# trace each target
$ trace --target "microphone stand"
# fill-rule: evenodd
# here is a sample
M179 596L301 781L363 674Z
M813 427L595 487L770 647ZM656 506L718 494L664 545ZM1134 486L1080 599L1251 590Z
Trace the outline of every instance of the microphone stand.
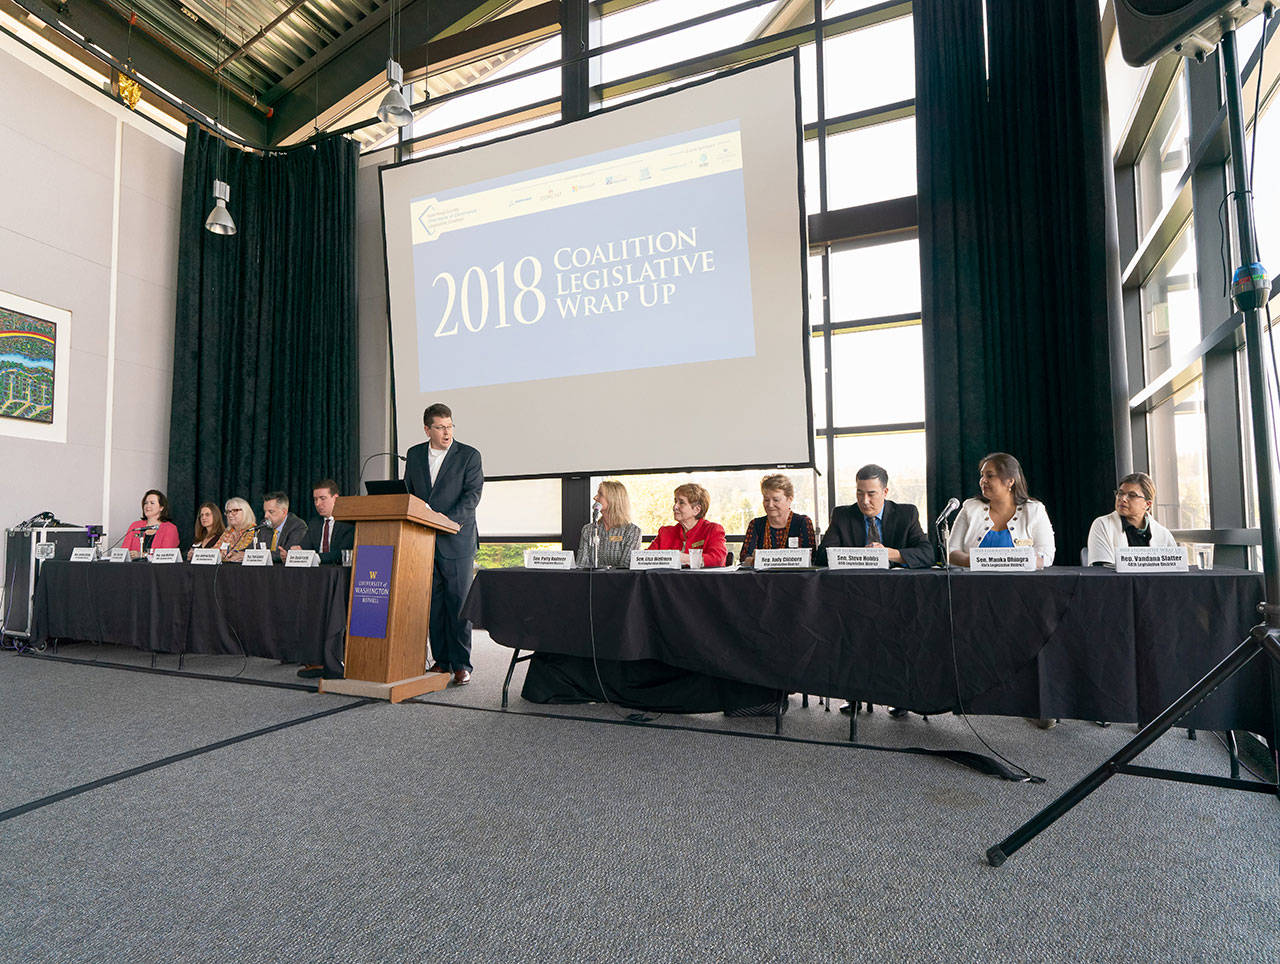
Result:
M1239 646L1182 696L1141 729L1132 740L1010 835L986 851L987 862L994 868L1077 805L1115 774L1134 775L1280 796L1280 784L1134 765L1132 761L1210 694L1263 652L1269 657L1273 731L1270 740L1273 763L1280 764L1276 743L1280 740L1280 517L1274 468L1276 456L1276 427L1267 400L1267 377L1262 345L1267 335L1262 323L1262 311L1270 292L1236 288L1237 307L1243 312L1262 543L1265 596L1258 608L1263 620ZM1242 267L1236 277L1256 266L1252 201L1246 169L1242 98L1234 23L1225 28L1220 45L1225 76L1232 172L1237 213L1238 241Z

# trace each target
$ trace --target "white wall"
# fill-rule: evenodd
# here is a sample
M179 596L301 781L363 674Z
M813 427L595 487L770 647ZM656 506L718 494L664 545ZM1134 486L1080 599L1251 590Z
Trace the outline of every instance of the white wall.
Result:
M71 311L70 371L56 376L70 390L65 444L0 436L0 527L7 528L46 508L68 523L104 523L114 539L140 512L139 503L146 488L165 488L171 389L179 206L182 174L182 142L0 34L0 75L5 81L5 95L0 98L0 155L5 163L0 184L0 289ZM191 520L175 520L185 533Z

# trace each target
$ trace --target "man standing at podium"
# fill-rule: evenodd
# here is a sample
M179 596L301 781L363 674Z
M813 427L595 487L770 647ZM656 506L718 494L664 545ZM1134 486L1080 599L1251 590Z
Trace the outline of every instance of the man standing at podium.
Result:
M480 454L475 448L454 440L451 408L438 402L425 409L423 419L428 441L411 447L406 454L405 479L408 492L426 501L430 507L461 526L456 535L437 531L430 615L430 641L433 663L428 672L452 672L454 685L464 685L471 680L471 623L460 616L472 578L478 541L475 513L484 483Z

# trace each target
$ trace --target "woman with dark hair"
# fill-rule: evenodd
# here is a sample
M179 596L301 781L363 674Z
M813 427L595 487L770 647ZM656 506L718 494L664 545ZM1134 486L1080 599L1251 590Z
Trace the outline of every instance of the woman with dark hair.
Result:
M1087 560L1090 565L1114 564L1116 546L1140 546L1173 547L1176 542L1170 531L1150 516L1156 495L1154 482L1147 473L1137 472L1126 476L1119 481L1115 493L1115 511L1094 520L1090 529L1087 546Z
M1029 546L1036 548L1037 568L1051 567L1055 553L1054 530L1042 503L1030 497L1022 469L1016 458L1006 453L996 452L985 456L979 463L980 496L964 501L955 521L949 543L949 559L953 565L968 567L970 563L970 550L979 547L1007 548Z
M131 558L136 559L156 548L179 548L180 542L178 529L170 520L168 502L163 492L153 489L145 493L141 503L142 518L131 524L123 542L123 547L129 550Z
M195 549L210 548L217 548L225 527L221 510L214 502L205 502L200 505L195 525L192 543L186 556L189 561Z

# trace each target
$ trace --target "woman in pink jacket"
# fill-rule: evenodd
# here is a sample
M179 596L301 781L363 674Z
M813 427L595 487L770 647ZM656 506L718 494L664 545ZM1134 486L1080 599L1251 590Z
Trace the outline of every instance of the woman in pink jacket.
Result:
M122 545L129 550L131 558L136 559L156 548L179 548L180 542L177 527L170 521L168 502L164 494L158 490L153 489L146 492L141 504L143 518L131 523Z

